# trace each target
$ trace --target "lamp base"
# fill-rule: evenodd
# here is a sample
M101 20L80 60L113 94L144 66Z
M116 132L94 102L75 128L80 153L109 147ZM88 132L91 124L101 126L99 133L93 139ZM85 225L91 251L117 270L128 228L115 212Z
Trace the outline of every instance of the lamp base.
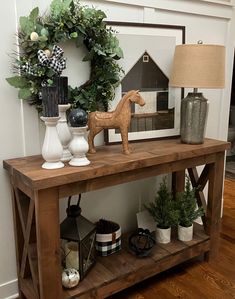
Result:
M202 93L192 92L194 93L188 93L187 97L181 101L181 124L180 128L181 142L188 144L200 144L204 143L205 130L206 126L208 110L208 104L207 99L203 97Z

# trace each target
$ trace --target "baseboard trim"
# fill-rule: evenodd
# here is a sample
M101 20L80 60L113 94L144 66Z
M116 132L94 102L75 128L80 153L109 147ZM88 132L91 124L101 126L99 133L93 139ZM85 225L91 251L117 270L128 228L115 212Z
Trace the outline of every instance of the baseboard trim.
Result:
M13 280L12 280L2 284L0 284L0 299L13 299L18 298L18 281L19 280L15 279Z

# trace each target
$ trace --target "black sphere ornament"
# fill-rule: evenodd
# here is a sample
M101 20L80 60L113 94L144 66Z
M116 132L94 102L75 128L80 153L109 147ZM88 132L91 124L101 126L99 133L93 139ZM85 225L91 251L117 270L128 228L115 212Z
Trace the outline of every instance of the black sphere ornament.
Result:
M69 115L68 119L71 126L72 127L85 127L87 125L88 117L87 113L82 109L78 108L73 110L69 113Z

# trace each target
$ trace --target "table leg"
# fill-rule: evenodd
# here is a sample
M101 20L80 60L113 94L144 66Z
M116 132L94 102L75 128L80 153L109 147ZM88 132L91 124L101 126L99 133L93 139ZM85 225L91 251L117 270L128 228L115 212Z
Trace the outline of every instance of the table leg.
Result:
M55 188L51 188L38 191L35 195L35 205L36 223L37 243L38 261L38 265L40 293L40 299L62 299L61 272L60 249L60 239L59 216L59 205L58 190Z
M23 229L21 225L20 219L19 212L17 208L16 199L16 195L14 191L13 185L11 186L12 204L13 211L14 225L15 236L16 256L17 265L18 281L19 297L20 299L24 299L26 298L24 295L24 294L21 289L21 284L20 267L23 250L24 244L24 238Z
M222 194L223 188L224 166L224 152L219 152L216 156L216 160L214 164L210 164L209 171L208 199L206 215L206 231L210 237L210 250L206 257L207 260L210 260L217 256L220 231L221 217L221 212Z
M185 170L180 170L182 171L173 172L172 175L172 191L175 198L177 196L175 195L179 192L185 191L184 190L185 186Z

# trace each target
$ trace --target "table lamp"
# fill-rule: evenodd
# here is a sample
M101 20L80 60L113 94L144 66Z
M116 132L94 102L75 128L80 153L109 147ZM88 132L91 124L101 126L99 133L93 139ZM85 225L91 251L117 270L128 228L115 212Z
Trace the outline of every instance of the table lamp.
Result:
M181 142L189 144L200 144L204 142L205 129L206 125L208 110L208 101L204 97L202 93L198 92L198 88L216 89L224 87L225 75L225 47L220 45L206 45L199 41L198 44L191 44L177 45L175 49L172 71L170 76L169 85L173 87L178 87L193 88L193 92L189 92L186 98L181 101L181 123L180 128Z

